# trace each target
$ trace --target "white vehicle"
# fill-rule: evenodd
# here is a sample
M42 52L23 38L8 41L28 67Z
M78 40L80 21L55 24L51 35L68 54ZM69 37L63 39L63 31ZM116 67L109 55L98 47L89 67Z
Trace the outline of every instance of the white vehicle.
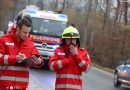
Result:
M0 31L0 37L4 35L4 31Z
M14 23L11 21L9 21L8 24L8 28L6 33L10 33L12 27Z
M59 46L60 43L61 45L61 37L62 31L66 28L68 20L68 17L64 14L59 14L51 11L47 11L39 10L39 8L35 6L26 6L26 8L19 13L22 13L22 15L30 15L30 18L31 16L33 26L31 31L30 36L34 41L37 48L42 56L43 56L45 64L45 67L48 67L48 62L50 58L48 58L54 54L54 50Z

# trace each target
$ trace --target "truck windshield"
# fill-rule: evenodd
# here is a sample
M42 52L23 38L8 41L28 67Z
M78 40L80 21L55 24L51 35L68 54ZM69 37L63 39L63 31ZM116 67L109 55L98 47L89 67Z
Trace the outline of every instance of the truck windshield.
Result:
M31 34L41 35L48 36L49 35L50 36L57 37L61 37L62 32L65 28L66 26L66 22L53 20L41 18L34 18L33 16L32 21L32 27Z

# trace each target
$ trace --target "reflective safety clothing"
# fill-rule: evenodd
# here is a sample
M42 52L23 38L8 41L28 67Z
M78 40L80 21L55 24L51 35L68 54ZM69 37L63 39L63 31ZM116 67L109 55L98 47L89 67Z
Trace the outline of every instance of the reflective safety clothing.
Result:
M27 39L21 42L19 42L17 37L16 37L15 33L11 33L11 34L4 35L4 36L0 38L0 89L1 90L1 88L6 88L13 87L11 88L16 89L18 87L23 88L27 88L29 79L29 66L27 65L21 65L17 63L16 56L17 55L20 53L25 54L26 57L29 57L36 54L40 54L39 53L34 44L31 40L30 38L25 38Z
M66 45L62 47L61 46L56 49L54 53L54 56L52 56L49 62L50 69L53 71L56 71L56 75L55 90L82 90L82 82L81 75L82 77L82 72L86 72L87 71L87 67L90 65L90 61L87 51L83 49L78 47L78 54L74 56L68 51L69 47Z

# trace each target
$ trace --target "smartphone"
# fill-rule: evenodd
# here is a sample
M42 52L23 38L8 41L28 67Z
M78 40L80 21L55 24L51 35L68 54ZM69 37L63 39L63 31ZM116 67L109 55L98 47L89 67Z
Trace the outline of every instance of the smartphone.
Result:
M74 43L70 42L72 43L69 45L75 46Z
M41 56L39 55L34 55L38 58Z

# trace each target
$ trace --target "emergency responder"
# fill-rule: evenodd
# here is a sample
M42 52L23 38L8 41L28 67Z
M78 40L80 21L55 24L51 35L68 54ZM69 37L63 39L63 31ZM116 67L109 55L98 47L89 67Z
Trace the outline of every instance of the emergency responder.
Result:
M38 66L42 65L42 61L41 57L37 57L34 55L39 55L39 53L31 39L28 36L31 29L32 23L27 18L23 18L18 21L16 28L12 28L15 29L16 29L14 33L12 33L5 35L0 38L0 90L26 90L27 86L28 88L29 76L29 66Z
M53 71L56 71L56 75L55 90L81 90L82 88L82 82L81 75L82 77L82 72L87 72L87 68L90 67L90 59L88 54L86 50L81 48L80 47L80 43L79 39L80 37L79 33L75 27L69 26L63 31L62 36L62 43L54 52L54 56L52 56L49 62L50 69Z

